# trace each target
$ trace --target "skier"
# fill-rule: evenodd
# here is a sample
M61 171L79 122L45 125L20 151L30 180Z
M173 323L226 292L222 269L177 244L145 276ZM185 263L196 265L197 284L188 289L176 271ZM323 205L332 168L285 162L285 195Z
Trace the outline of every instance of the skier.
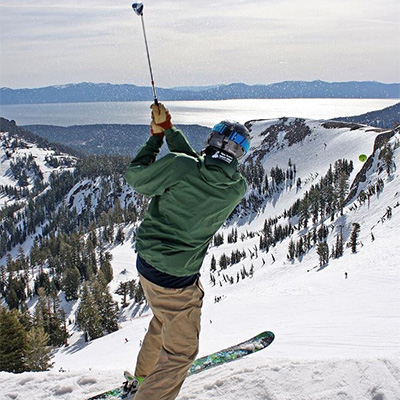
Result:
M245 179L237 170L238 160L246 154L250 145L250 134L244 126L234 121L224 121L214 126L200 155L195 152L182 132L173 126L170 113L162 103L151 105L152 113L151 134L134 159L125 175L126 181L139 193L152 197L148 210L137 232L136 247L138 254L136 263L144 293L153 313L150 323L137 359L135 374L132 384L132 391L138 389L134 400L171 400L176 398L185 379L187 372L198 352L201 310L204 293L199 277L199 272L209 244L213 236L244 196L246 189ZM170 153L155 161L165 137Z

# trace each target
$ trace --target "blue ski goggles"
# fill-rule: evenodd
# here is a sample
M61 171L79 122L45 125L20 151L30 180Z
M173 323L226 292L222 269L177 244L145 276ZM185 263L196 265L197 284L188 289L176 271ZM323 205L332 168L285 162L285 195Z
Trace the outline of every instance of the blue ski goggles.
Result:
M221 134L227 137L228 140L232 140L235 143L239 145L244 149L245 153L247 153L250 147L250 143L248 139L239 133L240 132L233 131L223 123L218 123L212 128L212 132L220 133Z

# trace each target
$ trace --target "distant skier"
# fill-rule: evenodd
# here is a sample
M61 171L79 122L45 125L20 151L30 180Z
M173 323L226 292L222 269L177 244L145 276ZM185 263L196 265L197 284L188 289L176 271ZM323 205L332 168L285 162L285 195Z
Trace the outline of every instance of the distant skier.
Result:
M213 236L244 196L247 184L237 169L239 159L247 153L250 145L249 131L241 124L231 121L224 121L214 126L200 155L195 152L181 131L173 127L170 114L163 104L152 104L151 136L138 152L125 175L127 182L139 193L152 197L147 213L137 232L136 247L138 252L137 268L146 298L153 312L153 316L138 356L133 385L141 383L134 400L171 400L177 397L188 370L198 352L201 310L204 292L199 279L199 272L209 244ZM155 162L165 136L170 153Z

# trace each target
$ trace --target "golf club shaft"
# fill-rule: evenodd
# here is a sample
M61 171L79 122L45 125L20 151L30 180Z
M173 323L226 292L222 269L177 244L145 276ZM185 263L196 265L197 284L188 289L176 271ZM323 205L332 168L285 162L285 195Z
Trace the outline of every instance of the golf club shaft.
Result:
M143 14L142 13L141 18L142 25L144 37L146 50L147 54L148 61L150 72L152 88L154 101L157 106L158 102L154 81L151 63L146 34L143 16Z

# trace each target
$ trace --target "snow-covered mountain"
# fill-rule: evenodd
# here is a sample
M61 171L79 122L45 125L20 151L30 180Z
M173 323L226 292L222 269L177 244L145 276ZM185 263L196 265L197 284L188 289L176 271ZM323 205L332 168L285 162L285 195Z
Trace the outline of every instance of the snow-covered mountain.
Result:
M400 122L400 103L398 103L386 108L382 110L374 111L369 112L361 115L349 117L345 117L335 118L337 120L347 122L352 122L359 123L382 128L390 129L399 124Z
M243 165L243 171L249 182L249 191L234 215L218 233L224 240L211 246L201 270L206 296L203 310L200 355L204 355L244 340L263 330L275 331L276 340L269 348L245 359L187 378L178 400L230 399L309 400L349 399L394 400L400 398L400 318L399 314L400 252L400 175L395 166L400 160L400 132L341 122L283 118L274 120L249 121L247 125L253 137L251 150ZM133 370L137 353L151 315L147 307L129 300L129 305L120 312L120 330L86 343L74 323L78 301L62 302L71 322L69 344L55 351L54 368L49 372L20 374L0 373L1 393L6 399L81 399L119 384L124 369ZM122 300L115 292L119 284L136 278L134 243L135 223L119 223L128 239L120 243L111 243L107 249L112 255L113 279L108 285L115 299ZM99 178L88 177L75 183L63 199L68 207L82 214L88 206L95 207L101 192ZM123 185L117 189L114 181L109 190L124 205L132 201L132 192ZM317 251L323 241L329 249L329 258L322 261ZM2 164L2 175L7 179L10 164ZM338 240L341 236L343 240L342 254L337 256ZM217 260L217 271L210 271L212 257ZM331 205L333 192L344 191ZM351 242L356 224L359 228L358 237ZM230 259L225 268L220 261L224 256ZM295 255L289 256L291 241L295 247ZM359 154L367 154L367 162L360 161ZM7 162L4 153L0 158Z
M183 100L208 100L264 98L400 98L399 83L384 83L373 81L327 82L319 80L312 81L287 81L274 83L266 85L249 85L242 83L236 83L199 87L161 88L157 87L157 92L164 101ZM0 104L29 104L52 103L139 101L146 101L152 97L152 87L143 87L130 84L116 84L83 82L76 84L71 84L34 88L13 89L5 87L0 88Z
M24 191L31 194L37 190L39 185L48 186L51 175L60 173L64 171L72 171L76 163L76 158L68 154L60 152L52 148L47 148L40 147L20 137L14 137L8 132L0 132L1 155L0 164L0 184L3 188L0 199L0 206L15 204L18 198L21 199L28 196L23 195ZM20 195L13 195L13 189L21 192Z

